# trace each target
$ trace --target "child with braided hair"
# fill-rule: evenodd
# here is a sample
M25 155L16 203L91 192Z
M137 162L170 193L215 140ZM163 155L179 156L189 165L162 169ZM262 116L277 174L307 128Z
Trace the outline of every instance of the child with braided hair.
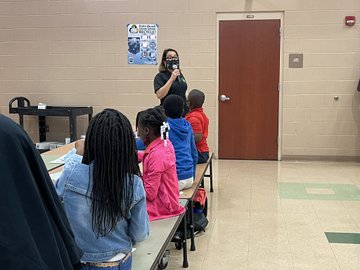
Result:
M175 216L182 214L185 210L179 203L179 193L178 180L176 170L176 161L174 149L172 144L168 138L168 132L169 128L166 122L166 117L159 108L152 108L141 112L138 115L137 132L146 147L144 152L139 151L138 156L143 163L143 181L146 193L146 200L147 210L150 221Z
M141 175L137 160L134 135L128 118L119 111L112 109L105 109L92 118L87 131L85 140L76 142L74 149L69 152L65 158L65 165L63 173L56 183L56 189L63 202L64 208L75 235L75 240L84 253L81 259L82 263L82 269L91 270L105 268L109 270L116 269L130 270L132 265L132 245L147 238L149 234L149 221L146 209L145 191L140 175Z

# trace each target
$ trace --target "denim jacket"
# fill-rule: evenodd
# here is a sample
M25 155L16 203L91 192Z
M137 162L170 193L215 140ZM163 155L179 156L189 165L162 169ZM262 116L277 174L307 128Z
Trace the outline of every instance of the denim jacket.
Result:
M74 149L69 152L65 158L65 167L63 172L56 184L56 189L58 194L61 198L73 231L75 235L75 241L84 252L84 254L81 260L88 262L98 262L107 261L119 253L128 254L132 249L132 244L143 240L147 238L149 234L149 220L146 208L146 200L145 193L142 181L138 176L134 176L133 187L133 201L128 220L122 219L120 220L113 231L104 237L99 236L98 239L92 228L91 204L89 195L91 191L92 183L92 165L82 164L82 156L77 155Z

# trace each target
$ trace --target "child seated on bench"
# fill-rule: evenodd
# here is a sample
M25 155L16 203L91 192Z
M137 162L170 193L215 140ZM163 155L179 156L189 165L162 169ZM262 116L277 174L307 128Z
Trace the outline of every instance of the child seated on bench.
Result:
M56 189L63 202L64 208L74 232L76 241L85 254L81 257L82 269L97 269L102 266L108 269L123 269L130 270L132 263L132 244L143 240L149 236L149 221L146 206L145 193L137 160L134 134L129 120L121 113L113 109L105 109L92 118L87 131L85 141L77 141L75 149L71 150L65 158L65 169L56 184Z
M174 148L170 140L168 140L166 117L160 109L152 108L139 113L137 130L138 135L146 147L144 152L138 151L138 157L143 163L143 180L146 193L146 198L147 210L149 215L150 221L176 216L182 214L185 210L179 203L179 192Z
M167 119L170 127L169 136L170 140L174 146L176 158L176 164L177 174L179 182L179 189L181 190L191 188L195 176L197 160L197 151L191 126L188 121L181 117L182 116L184 105L183 106L184 101L180 96L176 95L170 95L166 97L163 105Z
M209 121L207 116L205 114L202 107L205 100L205 96L203 92L196 89L192 89L189 94L187 100L190 111L185 117L191 125L194 133L194 137L198 153L198 164L202 163L206 163L209 158L209 148L207 142Z

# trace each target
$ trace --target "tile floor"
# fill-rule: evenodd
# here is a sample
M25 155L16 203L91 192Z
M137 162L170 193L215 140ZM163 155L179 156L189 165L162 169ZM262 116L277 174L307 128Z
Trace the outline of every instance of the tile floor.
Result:
M204 270L220 269L269 270L360 270L360 163L341 162L249 161L214 160L214 193L208 192L209 200L209 225L206 232L196 238L196 251L189 251L189 269ZM182 269L182 251L176 250L172 242L169 246L171 252L168 270Z

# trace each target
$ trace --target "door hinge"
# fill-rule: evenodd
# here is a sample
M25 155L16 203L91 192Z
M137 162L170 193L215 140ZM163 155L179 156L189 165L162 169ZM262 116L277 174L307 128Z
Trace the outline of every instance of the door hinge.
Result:
M278 83L278 92L280 92L280 83Z
M282 28L280 26L279 31L280 38L282 35Z

